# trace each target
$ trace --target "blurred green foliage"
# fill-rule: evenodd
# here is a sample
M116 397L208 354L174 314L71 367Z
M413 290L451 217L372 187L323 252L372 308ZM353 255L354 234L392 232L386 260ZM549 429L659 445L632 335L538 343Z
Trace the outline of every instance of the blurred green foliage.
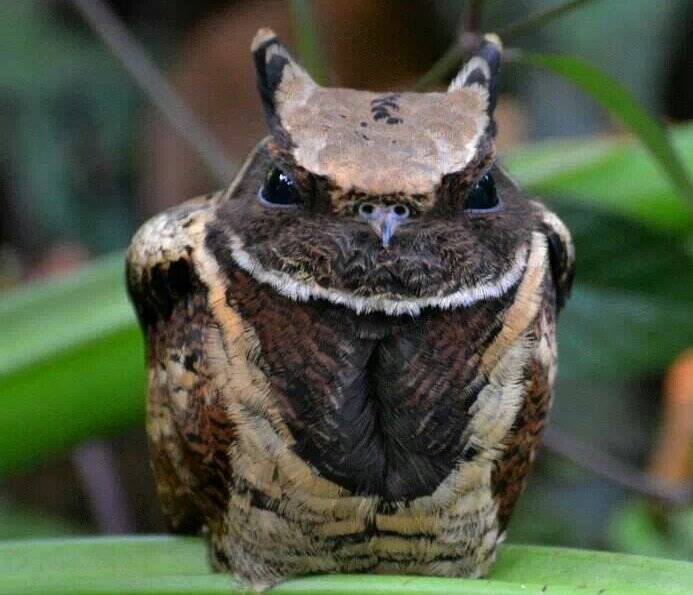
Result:
M314 16L314 11L310 0L291 0L292 25L296 33L298 56L301 62L318 84L329 85L329 69L321 49L319 34L319 27Z
M0 347L0 474L41 459L70 447L90 436L109 435L143 420L144 359L141 336L125 294L123 255L108 257L64 280L24 288L0 300L0 323L7 338Z
M640 500L636 500L629 503L612 518L608 530L609 545L615 550L635 554L693 561L693 508L674 511L666 511L658 509L651 504Z
M550 71L571 81L595 99L613 116L638 137L666 173L671 183L686 202L689 208L693 207L693 187L689 174L683 166L676 151L672 147L665 129L641 107L628 91L614 80L582 60L571 56L559 56L531 54L520 56L521 62Z
M47 247L34 243L61 240L78 241L99 253L123 247L133 231L132 200L136 172L132 119L138 104L136 91L113 57L100 45L85 42L82 32L56 25L49 12L42 9L40 2L0 2L0 53L2 60L0 71L0 107L3 136L0 147L7 145L6 174L11 180L14 198L21 207L21 222L31 222L34 238L23 238L29 250Z

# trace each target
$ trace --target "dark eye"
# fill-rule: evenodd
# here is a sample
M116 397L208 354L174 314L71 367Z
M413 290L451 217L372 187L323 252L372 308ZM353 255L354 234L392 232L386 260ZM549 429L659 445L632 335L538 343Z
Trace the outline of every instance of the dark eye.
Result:
M301 195L292 180L279 168L273 168L268 173L264 184L259 194L262 203L268 206L292 206L302 203Z
M485 211L493 209L498 206L499 202L493 177L488 173L481 179L475 187L471 189L465 199L464 209L472 211Z

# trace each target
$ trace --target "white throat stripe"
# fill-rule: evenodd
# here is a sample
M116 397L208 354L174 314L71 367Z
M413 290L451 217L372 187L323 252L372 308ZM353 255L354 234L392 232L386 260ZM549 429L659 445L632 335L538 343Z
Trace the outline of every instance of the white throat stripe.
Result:
M390 297L377 295L365 297L357 296L342 290L325 288L312 281L297 281L285 272L266 270L259 261L245 250L239 237L229 233L231 241L231 253L235 262L256 280L270 285L282 295L296 301L306 302L312 299L322 299L335 304L344 306L358 313L381 312L391 315L407 314L415 317L425 308L449 309L462 306L467 307L479 301L500 297L519 282L526 267L528 247L524 246L518 249L512 267L495 283L482 283L469 287L464 287L448 295L405 299L394 299Z

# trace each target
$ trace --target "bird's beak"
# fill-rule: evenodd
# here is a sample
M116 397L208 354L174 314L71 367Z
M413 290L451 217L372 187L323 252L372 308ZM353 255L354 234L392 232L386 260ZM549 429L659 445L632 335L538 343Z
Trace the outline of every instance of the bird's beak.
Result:
M397 228L407 221L409 214L408 208L405 213L398 213L394 207L390 206L376 206L368 204L368 209L361 209L360 213L360 217L369 223L372 228L381 239L382 245L385 249L389 248L391 240Z
M371 225L381 239L383 248L389 248L390 242L396 230L403 222L392 212L382 214L382 216L372 221L371 220Z

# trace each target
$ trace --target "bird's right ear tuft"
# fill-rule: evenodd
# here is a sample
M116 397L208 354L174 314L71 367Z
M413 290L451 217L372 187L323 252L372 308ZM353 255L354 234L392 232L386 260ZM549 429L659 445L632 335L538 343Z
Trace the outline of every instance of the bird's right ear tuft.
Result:
M252 41L251 48L251 52L255 53L260 47L265 45L277 39L276 33L272 29L263 27L258 30L254 37Z
M499 37L494 34L487 34L482 41L478 51L471 57L451 83L448 89L448 93L453 93L465 87L475 86L484 90L487 95L487 112L492 115L496 105L497 99L498 78L501 62L503 45Z
M258 88L270 129L274 128L281 116L281 107L283 103L300 100L313 90L317 85L304 69L293 59L288 50L279 40L274 32L267 28L263 28L258 31L253 40L251 48L255 64Z

